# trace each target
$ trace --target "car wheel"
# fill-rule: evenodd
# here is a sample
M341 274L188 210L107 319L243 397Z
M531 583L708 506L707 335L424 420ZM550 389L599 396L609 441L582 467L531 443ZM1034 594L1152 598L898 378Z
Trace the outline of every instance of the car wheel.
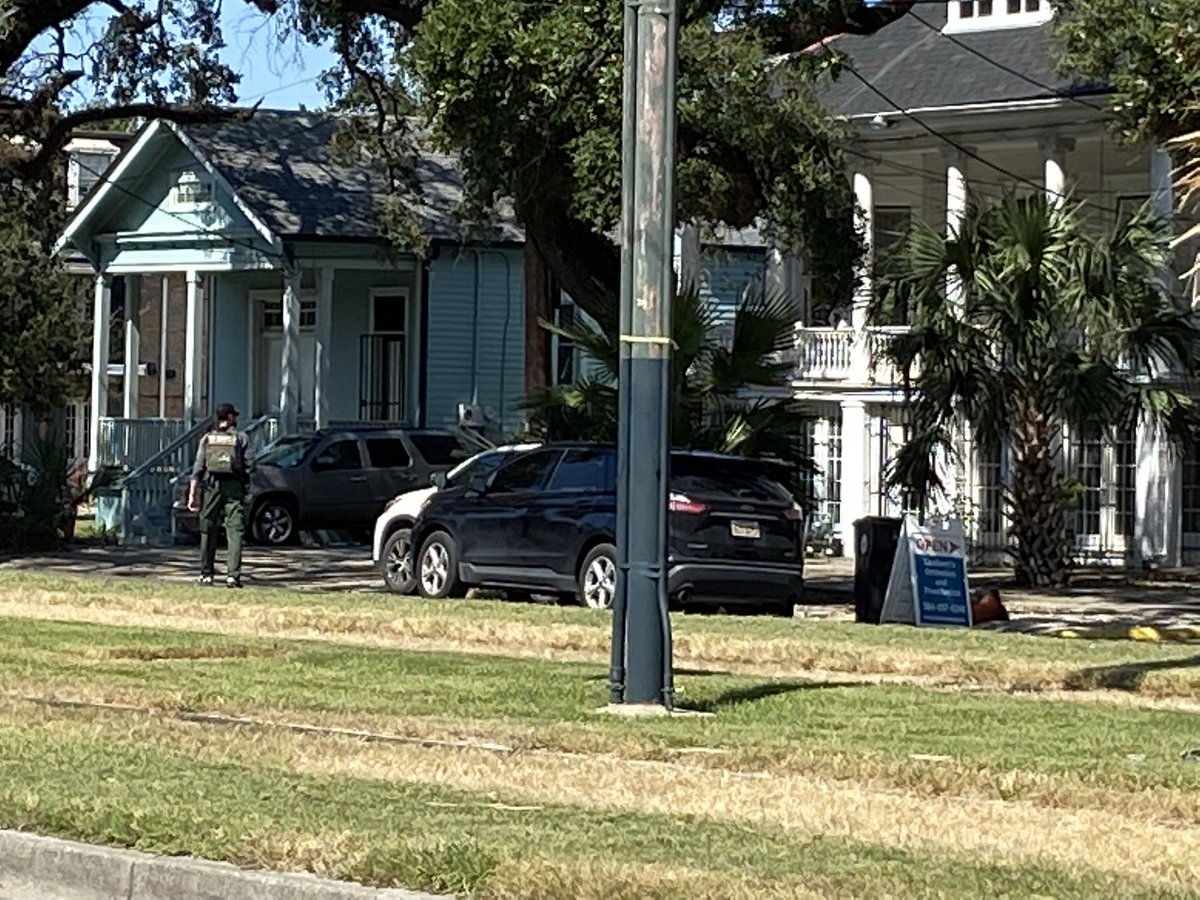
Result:
M577 596L580 603L592 609L611 609L616 591L616 549L612 544L599 544L587 554L578 574L578 587Z
M413 569L411 538L411 528L400 528L390 535L383 547L379 563L380 571L388 590L395 593L409 595L413 594L417 587Z
M461 596L465 593L458 576L458 551L454 540L444 532L439 531L433 533L425 540L419 556L417 576L418 586L421 596L432 599L443 599L448 597Z
M258 542L272 546L282 546L293 542L297 535L297 517L292 505L284 498L267 498L257 505L252 518L254 536Z

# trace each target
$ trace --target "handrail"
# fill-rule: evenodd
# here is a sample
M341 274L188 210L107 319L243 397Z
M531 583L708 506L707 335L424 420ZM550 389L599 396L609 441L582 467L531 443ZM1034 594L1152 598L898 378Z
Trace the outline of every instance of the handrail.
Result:
M198 423L166 447L123 477L121 482L126 483L142 477L159 465L168 457L193 440L210 430L214 421L214 417L210 416L196 422Z

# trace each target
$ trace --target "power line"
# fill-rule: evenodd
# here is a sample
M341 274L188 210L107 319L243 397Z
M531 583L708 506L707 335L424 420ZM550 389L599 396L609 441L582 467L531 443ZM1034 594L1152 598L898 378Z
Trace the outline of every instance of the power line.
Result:
M1107 113L1106 109L1088 102L1075 94L1046 84L989 56L971 45L933 24L914 11L910 11L908 15L933 32L993 66L1031 85L1046 91L1057 97L1075 102L1095 111Z

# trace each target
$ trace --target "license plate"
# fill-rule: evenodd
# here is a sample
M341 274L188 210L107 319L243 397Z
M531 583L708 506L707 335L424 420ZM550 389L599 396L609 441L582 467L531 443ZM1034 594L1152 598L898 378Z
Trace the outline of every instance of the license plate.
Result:
M731 533L733 537L753 539L757 539L761 537L760 528L758 522L733 521L731 524Z

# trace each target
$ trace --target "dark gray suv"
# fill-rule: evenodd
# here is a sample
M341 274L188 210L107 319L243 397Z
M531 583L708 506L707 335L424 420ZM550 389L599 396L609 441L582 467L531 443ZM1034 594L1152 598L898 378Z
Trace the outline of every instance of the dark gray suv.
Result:
M388 501L399 493L429 486L432 474L447 471L477 452L453 432L427 429L364 427L281 437L260 453L252 478L249 524L252 537L260 543L279 545L291 543L302 529L370 530Z

